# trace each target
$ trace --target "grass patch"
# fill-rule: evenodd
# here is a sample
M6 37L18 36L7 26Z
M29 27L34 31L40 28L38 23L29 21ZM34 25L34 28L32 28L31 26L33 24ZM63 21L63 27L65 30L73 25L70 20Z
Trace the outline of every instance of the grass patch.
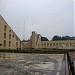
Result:
M1 49L0 52L7 53L36 53L49 54L63 54L68 52L68 50L64 49L66 50L62 50L50 49L31 49L19 50L13 50L5 49Z

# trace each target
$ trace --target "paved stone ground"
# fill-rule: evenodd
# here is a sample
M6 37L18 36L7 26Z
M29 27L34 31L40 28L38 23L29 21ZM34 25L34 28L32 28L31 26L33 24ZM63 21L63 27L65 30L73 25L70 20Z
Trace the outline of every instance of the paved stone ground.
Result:
M0 75L65 75L65 63L66 63L64 59L64 54L24 54L22 53L18 54L14 53L16 54L12 53L14 54L10 53L11 54L7 53L0 53Z

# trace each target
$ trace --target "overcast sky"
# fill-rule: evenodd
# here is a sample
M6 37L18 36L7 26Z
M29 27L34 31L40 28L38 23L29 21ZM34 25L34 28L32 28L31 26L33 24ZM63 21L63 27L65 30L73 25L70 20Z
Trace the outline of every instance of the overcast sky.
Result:
M25 39L29 39L31 35L32 30L33 31L36 31L37 33L42 35L43 36L48 37L49 41L54 35L66 36L64 35L74 36L74 6L75 8L74 4L74 0L0 0L0 13L4 18L10 26L19 37L20 39L24 39L24 35L23 37L24 31L24 19L25 21Z

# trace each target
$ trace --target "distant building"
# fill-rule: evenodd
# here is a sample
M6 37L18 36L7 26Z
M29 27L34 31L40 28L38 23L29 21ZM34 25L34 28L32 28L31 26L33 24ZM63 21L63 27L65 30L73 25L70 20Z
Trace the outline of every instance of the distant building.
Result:
M0 14L0 49L21 49L23 47L23 43L21 41L11 28Z
M38 44L41 44L41 35L40 35L36 33L34 32L36 31L33 31L31 36L29 40L27 41L23 41L24 47L22 48L27 49L31 49L29 48L33 49L40 48L40 45Z
M23 46L24 50L26 48L32 48L37 49L46 48L44 49L49 48L62 49L75 49L75 40L66 40L52 41L42 41L41 39L41 35L39 33L39 35L34 31L33 30L31 37L29 38L31 39L25 42L23 42L24 44L24 48Z

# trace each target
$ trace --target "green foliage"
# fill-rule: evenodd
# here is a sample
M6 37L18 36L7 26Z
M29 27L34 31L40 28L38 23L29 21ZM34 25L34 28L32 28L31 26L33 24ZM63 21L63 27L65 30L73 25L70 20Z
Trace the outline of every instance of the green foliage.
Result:
M67 53L68 51L69 50L64 50L60 49L62 50L58 49L60 50L56 49L32 49L20 50L6 50L2 49L4 50L0 50L0 52L1 52L5 53L3 52L8 53L35 53L48 54L58 54Z
M65 36L61 36L63 37L56 35L52 38L53 41L64 40L75 40L75 37Z
M46 38L48 37L41 37L41 41L50 41Z

